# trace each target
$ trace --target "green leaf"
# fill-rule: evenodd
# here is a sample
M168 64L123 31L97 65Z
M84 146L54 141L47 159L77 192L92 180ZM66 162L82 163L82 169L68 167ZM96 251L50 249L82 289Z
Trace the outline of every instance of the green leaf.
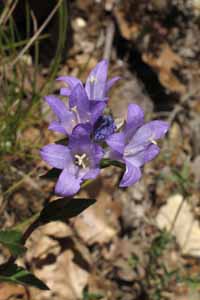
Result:
M17 284L28 285L38 288L42 290L49 290L49 289L45 283L44 283L34 275L32 273L25 269L16 265L17 264L9 264L3 271L1 267L0 274L0 281L4 281L13 283Z
M3 230L5 231L0 231L0 243L1 243L9 249L12 255L17 256L23 254L26 250L26 248L22 245L21 241L22 237L22 233L20 231L16 230Z
M199 289L200 285L200 274L192 275L180 276L179 273L176 279L177 282L184 283L188 285L188 287L192 289L193 290Z
M63 198L56 200L47 204L43 210L42 210L40 215L38 219L38 223L43 224L45 224L52 221L66 221L66 219L69 219L78 215L79 214L91 205L95 203L96 201L95 199L91 199L73 198Z
M48 171L44 174L40 176L40 178L50 180L57 179L59 176L61 172L61 171L60 169L52 168L52 169Z

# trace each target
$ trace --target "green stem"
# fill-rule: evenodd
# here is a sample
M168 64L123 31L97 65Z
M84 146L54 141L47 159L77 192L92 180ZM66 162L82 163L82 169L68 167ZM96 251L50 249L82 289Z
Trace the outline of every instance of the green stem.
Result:
M102 161L100 163L100 168L105 168L110 166L114 166L120 168L124 170L125 167L123 163L119 161L107 159L102 159Z

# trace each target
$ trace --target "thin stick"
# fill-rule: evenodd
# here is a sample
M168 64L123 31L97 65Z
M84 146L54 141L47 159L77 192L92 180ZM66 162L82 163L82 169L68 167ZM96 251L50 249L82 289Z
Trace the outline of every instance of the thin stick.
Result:
M108 60L109 62L111 54L111 53L113 42L115 30L115 26L113 20L111 19L108 24L106 31L105 45L104 50L103 58Z
M38 30L29 41L27 44L18 55L14 61L10 64L10 67L13 67L16 63L25 53L30 47L38 37L50 21L53 17L61 4L63 0L59 0L57 4L56 4L54 8L46 19Z
M3 12L1 17L0 24L0 26L3 22L5 24L10 17L17 4L18 0L17 0L12 4L12 0L11 3L8 3L8 5ZM13 5L9 8L9 6L11 4ZM4 12L5 10L5 14Z
M10 7L12 4L12 0L8 1L7 2L2 13L0 17L0 26L3 22L4 24L4 21L6 18L9 11Z
M173 221L170 228L169 232L172 233L173 230L175 226L177 220L179 216L182 209L183 205L185 201L184 197L182 201L180 204L176 213Z

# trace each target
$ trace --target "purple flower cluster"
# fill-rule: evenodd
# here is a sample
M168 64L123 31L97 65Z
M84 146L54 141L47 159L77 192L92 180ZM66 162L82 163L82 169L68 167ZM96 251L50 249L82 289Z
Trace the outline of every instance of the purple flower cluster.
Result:
M137 104L130 104L128 107L128 112L126 121L123 129L119 132L116 127L113 119L111 115L106 115L105 110L108 100L108 93L113 84L119 80L119 76L107 81L108 63L106 60L101 60L91 72L88 77L85 86L78 78L67 76L59 77L58 80L63 82L65 86L60 91L60 96L68 96L68 104L66 104L58 97L54 95L47 96L46 100L53 111L57 118L49 125L49 129L64 134L68 140L67 146L59 144L50 144L43 147L40 152L43 160L53 167L61 170L55 189L55 193L62 196L70 196L76 194L79 190L82 183L88 179L93 179L97 177L100 171L100 163L105 158L121 162L125 165L125 171L120 184L121 187L126 187L132 185L140 179L141 175L141 167L147 162L151 160L158 154L160 149L157 145L156 141L164 136L168 130L168 123L157 120L144 124L144 112Z

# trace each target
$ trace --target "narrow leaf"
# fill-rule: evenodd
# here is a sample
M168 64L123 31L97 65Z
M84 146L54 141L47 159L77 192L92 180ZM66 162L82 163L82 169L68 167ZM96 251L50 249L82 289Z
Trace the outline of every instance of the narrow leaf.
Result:
M9 264L6 268L2 270L1 268L0 273L0 281L4 281L13 283L17 284L28 285L38 288L42 290L49 290L49 289L45 283L44 283L34 275L32 273L25 269L16 265L17 264Z
M0 243L4 244L3 245L9 249L12 255L17 256L23 254L26 250L26 248L22 245L21 241L22 237L22 233L20 231L16 230L3 230L5 231L0 231Z
M40 176L40 178L49 180L56 179L58 178L61 172L61 170L54 168L52 168L52 169L48 171L44 174Z
M45 208L42 211L38 220L40 224L44 224L53 221L60 221L64 220L69 219L76 216L91 205L95 203L97 201L94 199L90 199L70 198L62 198L57 200L56 200L47 204Z

